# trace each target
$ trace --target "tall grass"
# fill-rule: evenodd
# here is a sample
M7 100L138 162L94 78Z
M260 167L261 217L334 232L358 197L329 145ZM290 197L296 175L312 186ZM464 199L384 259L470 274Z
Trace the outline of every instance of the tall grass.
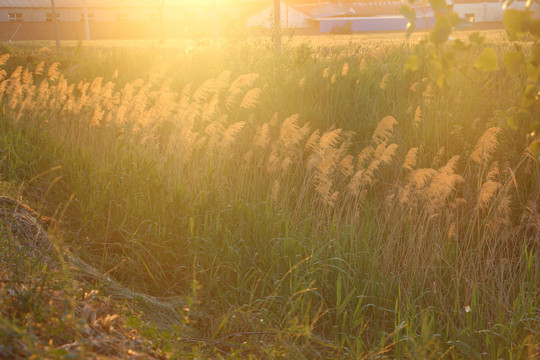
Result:
M477 100L482 91L456 76L452 89L442 92L424 73L410 74L401 69L408 52L407 46L371 43L331 47L302 46L289 48L280 60L272 58L264 45L237 43L251 62L226 70L218 67L247 61L233 45L211 50L206 46L162 64L162 69L149 68L117 83L105 73L76 77L56 62L41 62L1 72L1 174L5 182L20 184L23 196L43 203L44 211L58 220L66 241L125 285L160 296L183 294L191 299L191 308L180 310L209 346L207 352L228 350L230 356L320 358L533 358L538 355L540 275L538 264L540 229L538 162L517 145L520 139L497 123L494 110L507 110L494 99ZM193 69L210 72L195 60L208 58L211 51L222 59L208 78L191 86L183 81ZM513 81L502 72L495 77L497 86L511 88ZM174 64L190 62L190 66L167 79ZM123 61L114 56L107 58L122 72ZM42 173L46 174L29 184L24 183Z

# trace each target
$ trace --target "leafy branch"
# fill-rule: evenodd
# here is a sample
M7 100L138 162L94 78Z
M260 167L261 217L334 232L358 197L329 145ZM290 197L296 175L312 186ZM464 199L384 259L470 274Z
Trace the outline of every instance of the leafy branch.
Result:
M410 71L418 71L423 60L427 59L434 69L435 80L440 88L449 86L448 79L455 69L470 82L487 90L490 94L512 105L516 112L523 115L528 115L526 123L519 126L515 118L510 115L506 120L507 126L513 130L520 131L526 140L526 145L536 159L540 160L540 122L537 115L540 111L540 19L533 18L530 8L532 4L531 0L527 1L525 10L507 9L513 0L506 1L503 5L503 22L509 40L513 44L514 50L503 53L501 60L493 48L483 46L485 38L477 33L470 34L468 44L459 39L451 39L452 31L469 28L472 24L469 20L461 18L448 7L445 0L429 0L429 4L436 17L436 21L427 39L421 41L407 61L406 69ZM487 88L456 65L460 55L479 51L473 66L480 72L491 72L500 71L499 63L502 63L508 72L517 76L523 75L523 80L520 101L513 101L510 96L500 95ZM408 6L403 6L399 11L408 21L406 36L410 37L416 26L417 16L415 10ZM409 0L410 5L416 0Z

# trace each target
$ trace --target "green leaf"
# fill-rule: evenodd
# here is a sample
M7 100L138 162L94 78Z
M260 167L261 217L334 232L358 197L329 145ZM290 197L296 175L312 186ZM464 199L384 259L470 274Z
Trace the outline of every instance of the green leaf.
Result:
M471 46L467 46L462 40L458 39L457 39L453 41L453 46L455 50L461 51L465 51L469 49L470 47Z
M497 57L494 48L485 48L477 60L475 66L478 70L485 71L493 71L499 69Z
M503 59L504 64L507 69L512 73L516 73L519 71L520 67L524 62L524 55L522 52L518 51L514 52L513 51L509 51L504 54Z
M531 20L529 27L529 31L536 39L540 39L540 20Z
M445 0L429 0L430 5L433 10L435 11L446 12L447 10L447 5Z
M537 133L540 128L540 121L535 121L533 122L532 122L529 129L531 133Z
M529 77L532 81L537 82L540 77L540 69L536 66L534 66L531 62L527 62L526 66L526 70Z
M469 39L471 42L476 44L479 45L483 44L484 40L485 42L485 37L481 36L478 32L475 32L469 35Z
M521 34L529 30L530 22L530 14L525 11L521 11L513 9L509 9L504 12L503 19L503 23L507 31L518 34Z
M410 21L413 22L416 20L416 12L408 6L402 6L399 10L400 14Z
M447 17L440 16L437 20L433 29L430 34L430 41L436 45L442 44L447 41L452 29L451 24Z
M472 24L469 20L462 18L460 18L458 14L456 12L452 12L449 16L450 21L452 26L457 29L464 29L468 28L472 26Z
M540 161L540 140L536 140L529 146L529 150L535 157L537 159Z
M536 67L540 66L540 44L538 43L537 43L531 47L531 64L535 66Z
M443 86L448 85L447 77L446 76L444 72L440 72L437 77L437 81L436 82L439 88L443 88Z
M506 122L509 128L515 131L519 130L518 129L518 126L516 118L513 116L512 116L508 118Z
M523 95L531 99L535 99L537 94L536 86L533 84L528 84L526 87L524 93L523 91Z
M418 71L420 67L421 63L421 59L420 58L417 54L412 54L408 59L405 65L405 69L409 71Z

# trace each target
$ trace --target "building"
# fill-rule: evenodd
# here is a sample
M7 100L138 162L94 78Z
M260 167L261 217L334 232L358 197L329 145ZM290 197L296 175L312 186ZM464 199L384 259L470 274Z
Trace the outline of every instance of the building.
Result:
M354 13L342 6L331 2L322 2L306 4L297 4L293 5L282 1L280 5L281 27L288 29L307 30L318 31L318 22L316 19L334 17L352 16ZM248 28L253 28L260 27L268 29L273 27L274 5L268 5L248 18L247 24Z
M299 4L295 5L295 8L307 14L313 18L335 17L340 16L347 16L353 14L346 7L330 2L317 2L319 3L303 4Z
M399 9L403 6L403 2L391 1L376 1L371 2L361 2L351 3L350 13L355 14L351 16L317 18L313 19L318 22L319 28L319 32L323 33L334 32L345 32L349 31L354 32L385 31L404 31L409 21L400 14ZM432 27L436 20L433 11L427 6L420 4L411 6L416 12L419 19L416 24L416 29L427 29Z
M465 18L474 23L500 23L503 19L504 10L502 8L504 1L490 0L452 0L453 4L453 9L460 17ZM524 10L526 6L526 1L515 1L507 7L512 9ZM537 18L540 13L540 4L533 2L530 8L533 13L533 16Z
M409 21L399 14L399 9L403 4L397 1L349 3L345 5L328 2L322 2L307 4L299 4L295 5L282 1L280 10L281 16L281 23L283 28L293 28L299 30L311 30L312 33L382 31L390 31L405 30ZM258 27L269 28L273 27L273 16L274 12L273 5L268 5L263 9L257 12L249 18L247 23L249 28ZM417 24L418 29L432 28L435 18L432 11L424 6L418 8L417 13L422 14L422 18Z
M161 24L160 9L153 0L55 0L57 17L61 39L66 40L85 39L84 19L86 6L92 39L160 38ZM230 23L238 23L242 15L242 9L230 3L214 7L212 0L165 0L163 12L163 21L165 36L169 38L191 36L213 36L218 25L218 32L226 31ZM53 18L50 0L0 0L0 40L45 40L54 38Z
M273 2L269 0L237 0L233 1L217 0L165 0L162 12L154 0L55 0L59 31L61 40L86 40L85 13L88 17L91 39L159 39L163 33L165 38L198 37L210 37L216 34L225 35L231 29L248 27L269 29L273 27ZM389 0L371 1L316 1L283 0L280 4L282 28L294 29L299 34L309 34L335 32L404 30L408 22L399 13L402 2ZM14 40L45 40L54 39L53 17L50 0L0 0L0 41ZM502 0L447 0L449 6L461 16L468 19L478 27L502 26ZM413 4L420 20L416 24L419 29L432 28L435 18L425 0ZM540 16L540 4L533 2L531 9L535 17ZM525 1L514 1L510 8L525 9Z

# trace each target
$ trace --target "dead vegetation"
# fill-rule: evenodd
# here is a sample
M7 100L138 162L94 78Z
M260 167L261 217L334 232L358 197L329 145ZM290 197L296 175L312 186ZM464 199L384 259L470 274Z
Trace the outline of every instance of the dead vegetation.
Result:
M180 299L171 299L167 302L127 289L103 274L57 243L47 232L47 227L55 224L52 219L42 216L24 203L6 196L0 196L0 224L2 243L2 253L0 265L0 313L3 319L0 323L0 358L12 359L23 358L38 354L54 358L69 354L90 359L160 359L165 358L162 351L153 348L152 343L140 336L136 330L126 325L125 313L135 313L163 327L175 325L180 328L183 321L175 307L181 305Z

